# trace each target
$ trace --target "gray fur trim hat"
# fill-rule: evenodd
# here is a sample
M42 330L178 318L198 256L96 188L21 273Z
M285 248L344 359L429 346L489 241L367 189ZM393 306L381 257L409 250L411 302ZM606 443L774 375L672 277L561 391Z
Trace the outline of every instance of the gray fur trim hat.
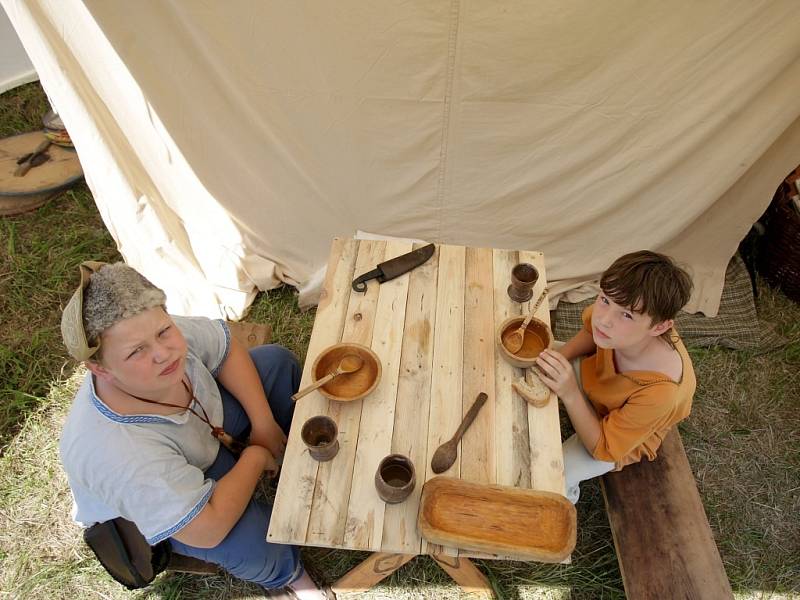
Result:
M135 270L122 262L107 264L89 261L81 264L81 282L64 310L62 317L62 337L69 353L79 361L87 360L99 350L101 333L119 321L133 317L151 308L166 306L166 297L164 292ZM93 341L96 345L90 346Z

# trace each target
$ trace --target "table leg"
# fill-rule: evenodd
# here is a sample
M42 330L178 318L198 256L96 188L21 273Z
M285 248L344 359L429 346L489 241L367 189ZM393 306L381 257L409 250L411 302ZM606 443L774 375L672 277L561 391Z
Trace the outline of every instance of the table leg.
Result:
M450 556L440 553L435 553L431 555L437 563L456 583L463 590L475 598L483 598L488 600L492 600L496 597L488 580L468 558Z
M369 590L373 586L394 572L412 559L416 555L382 553L375 552L357 566L352 569L331 586L334 593L344 593Z

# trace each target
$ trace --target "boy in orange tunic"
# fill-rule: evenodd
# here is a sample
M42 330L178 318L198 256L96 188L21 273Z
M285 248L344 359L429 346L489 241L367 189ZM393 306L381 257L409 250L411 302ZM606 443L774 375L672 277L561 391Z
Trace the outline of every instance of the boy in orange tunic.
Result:
M594 303L583 312L584 328L558 350L545 350L537 360L541 378L560 398L576 431L563 445L567 497L575 504L580 495L579 483L643 459L654 460L658 449L670 428L689 415L696 382L692 364L685 347L673 327L673 319L689 299L692 287L688 274L665 255L647 251L639 251L619 257L603 274L600 281L601 292ZM588 354L581 362L578 379L569 361Z

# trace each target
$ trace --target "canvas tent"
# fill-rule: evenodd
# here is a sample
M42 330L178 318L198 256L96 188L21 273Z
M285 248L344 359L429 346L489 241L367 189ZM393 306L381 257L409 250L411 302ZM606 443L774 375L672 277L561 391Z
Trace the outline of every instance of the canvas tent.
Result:
M199 2L192 0L0 0L73 138L100 212L126 260L167 291L173 312L239 317L256 291L287 281L312 293L314 277L324 267L331 238L360 230L445 243L543 250L555 293L570 292L574 299L617 255L648 247L670 253L690 266L696 287L689 309L715 315L726 265L753 221L763 212L782 177L800 161L800 17L795 0L753 1L540 0L497 2L474 0L291 2Z

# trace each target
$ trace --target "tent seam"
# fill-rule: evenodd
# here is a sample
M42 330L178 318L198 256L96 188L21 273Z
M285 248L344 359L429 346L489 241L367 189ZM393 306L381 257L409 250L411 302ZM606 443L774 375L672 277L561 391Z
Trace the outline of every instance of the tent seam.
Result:
M435 241L442 241L442 227L445 191L448 161L449 135L451 124L451 117L452 95L454 83L458 36L460 21L461 0L452 0L450 10L451 17L448 35L447 62L445 78L445 88L443 101L442 134L440 148L440 160L436 199L438 210L438 215Z

